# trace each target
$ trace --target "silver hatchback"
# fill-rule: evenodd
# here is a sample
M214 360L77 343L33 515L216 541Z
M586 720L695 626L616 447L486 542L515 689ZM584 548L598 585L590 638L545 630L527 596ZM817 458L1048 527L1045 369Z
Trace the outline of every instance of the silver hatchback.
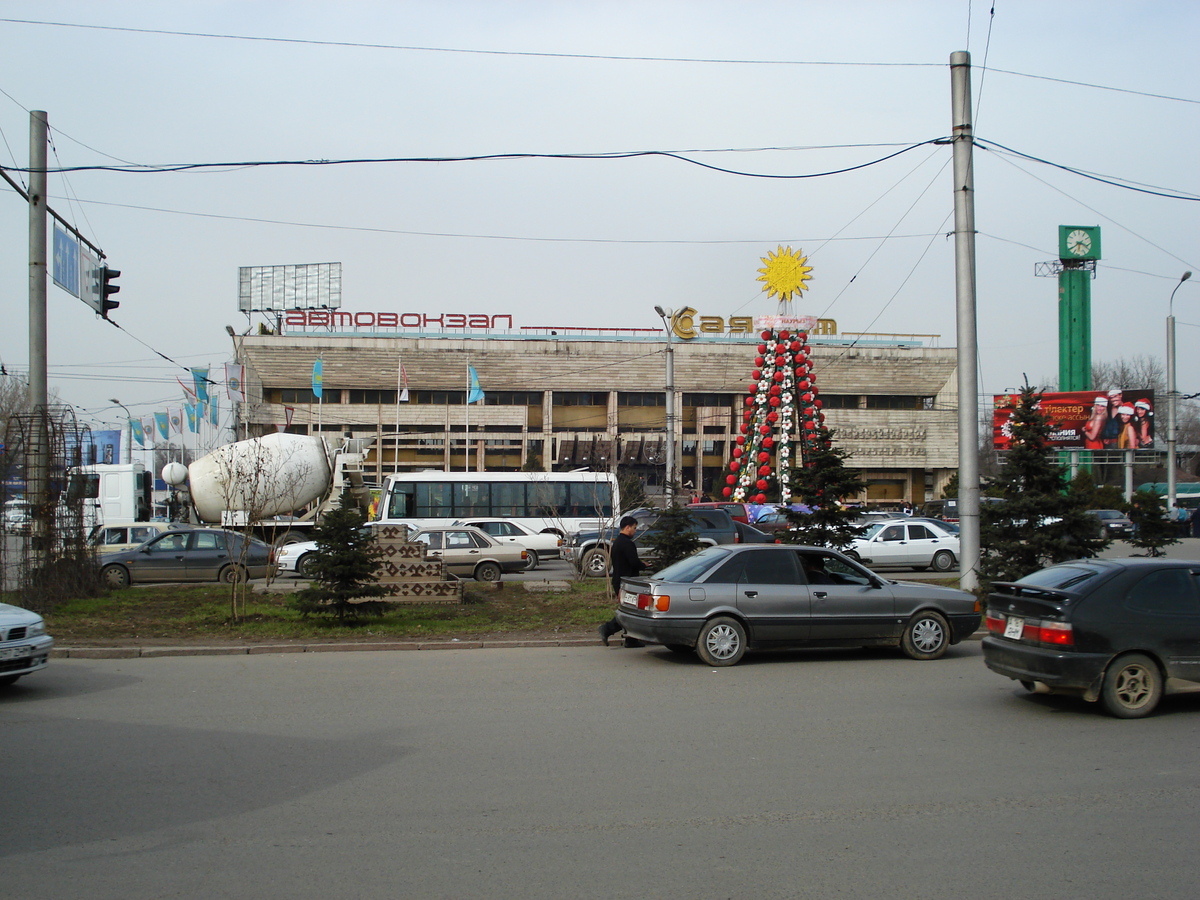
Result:
M949 646L967 638L980 626L980 606L974 595L950 588L889 581L838 552L818 547L761 544L712 546L657 573L652 579L623 579L616 616L628 636L680 652L694 652L709 666L730 666L740 661L747 649L776 647L899 646L909 658L927 660L941 657Z

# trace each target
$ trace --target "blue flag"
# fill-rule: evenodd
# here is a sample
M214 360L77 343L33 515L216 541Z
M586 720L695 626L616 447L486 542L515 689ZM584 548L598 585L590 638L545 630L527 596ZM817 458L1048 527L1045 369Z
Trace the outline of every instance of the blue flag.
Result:
M312 392L316 398L321 399L323 391L323 365L322 361L319 357L314 363L313 367L312 382Z
M469 381L469 390L467 400L468 404L484 401L485 393L481 388L477 372L472 365L468 365Z
M205 367L202 368L193 368L190 370L193 377L195 396L201 401L207 401L209 396L207 388L209 368Z

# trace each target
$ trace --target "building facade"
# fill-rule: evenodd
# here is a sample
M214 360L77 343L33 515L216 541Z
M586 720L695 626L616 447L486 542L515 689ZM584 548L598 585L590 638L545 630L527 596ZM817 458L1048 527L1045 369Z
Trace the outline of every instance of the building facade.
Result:
M238 407L238 437L254 436L284 425L293 432L374 439L367 472L379 481L392 472L423 469L517 470L610 469L641 478L653 494L663 482L667 423L665 339L661 330L572 330L568 336L543 329L533 334L267 334L235 336L235 354L246 367L247 400ZM873 504L919 503L938 496L957 466L956 352L912 338L810 336L816 382L836 444L850 452L848 464L861 470L868 487L860 499ZM687 493L718 496L738 430L756 352L757 334L715 334L672 342L676 419L672 424L678 482ZM468 365L476 370L485 399L468 406ZM312 371L316 359L322 360L322 398L313 396ZM409 400L398 401L406 382Z

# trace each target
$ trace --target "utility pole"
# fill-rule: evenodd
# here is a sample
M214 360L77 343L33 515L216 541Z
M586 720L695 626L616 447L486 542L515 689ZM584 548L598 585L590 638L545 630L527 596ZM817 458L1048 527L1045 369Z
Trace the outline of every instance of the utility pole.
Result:
M955 254L957 333L958 438L959 446L960 585L965 591L977 588L980 554L980 501L978 447L978 407L973 148L970 72L970 54L964 50L951 53Z
M673 505L675 498L675 401L672 333L675 322L675 311L655 305L655 311L663 321L666 333L666 382L665 389L666 432L665 465L666 476L665 491L668 505Z
M31 563L35 571L49 561L50 516L54 514L49 508L49 447L47 341L47 158L48 128L46 111L30 111L29 248L29 378L28 401L31 425L27 460L26 483L32 511L31 532Z

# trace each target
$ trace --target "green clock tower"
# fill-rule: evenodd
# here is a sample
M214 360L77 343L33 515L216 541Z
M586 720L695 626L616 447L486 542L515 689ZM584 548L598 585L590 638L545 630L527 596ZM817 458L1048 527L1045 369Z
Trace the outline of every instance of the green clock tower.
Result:
M1059 391L1083 391L1091 388L1091 339L1090 284L1095 272L1096 262L1101 256L1099 226L1059 226Z

